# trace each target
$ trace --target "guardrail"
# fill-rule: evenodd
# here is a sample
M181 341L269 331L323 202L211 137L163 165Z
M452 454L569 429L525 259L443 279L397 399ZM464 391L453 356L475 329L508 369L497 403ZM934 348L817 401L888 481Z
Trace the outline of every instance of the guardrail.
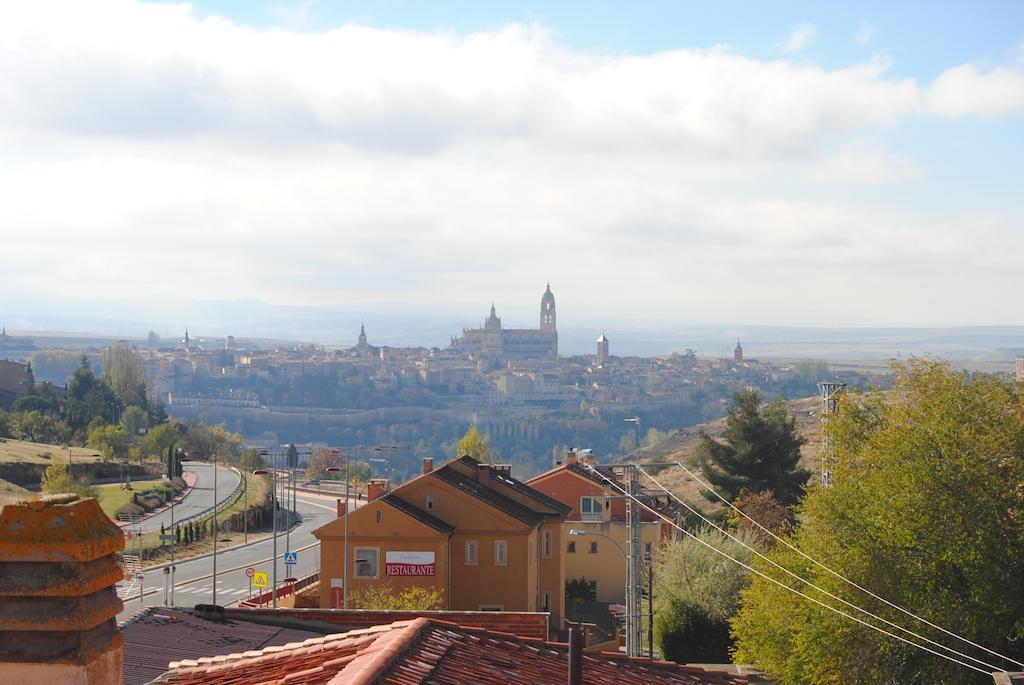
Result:
M277 598L280 599L294 594L319 581L319 572L315 572L299 579L295 582L286 584L277 588ZM257 596L248 598L238 602L238 607L258 607L263 606L273 601L274 592L271 590Z
M239 477L239 482L229 496L222 502L183 519L175 520L174 525L177 526L212 515L214 513L218 513L231 506L237 501L246 485L246 480L243 474L235 467L230 467Z

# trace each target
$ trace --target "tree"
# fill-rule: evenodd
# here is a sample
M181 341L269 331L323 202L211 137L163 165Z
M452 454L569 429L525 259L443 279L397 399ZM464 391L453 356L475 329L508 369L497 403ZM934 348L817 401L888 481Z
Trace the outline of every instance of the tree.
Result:
M493 460L492 450L488 437L480 433L475 424L468 429L466 433L460 441L456 449L456 457L468 456L479 462L486 463L491 463Z
M1021 386L993 376L970 378L939 362L918 360L894 367L895 383L891 393L845 397L828 426L837 456L832 487L812 489L801 504L792 542L807 555L892 602L991 649L1024 661L1024 592L1024 405ZM741 609L732 622L737 662L754 662L787 683L980 683L992 680L836 615L757 576L742 594ZM771 559L818 585L888 619L950 645L950 638L853 589L781 544L768 553ZM799 584L757 561L754 566L788 586ZM1002 667L1003 662L957 642L958 648Z
M71 477L67 463L61 461L52 463L44 470L41 480L41 488L44 493L49 494L74 493L85 498L96 495L87 478L83 476L77 478Z
M119 344L104 350L102 358L102 371L101 378L113 391L123 404L143 407L147 406L144 363L135 350L130 347Z
M773 546L775 539L771 535L781 536L786 535L795 521L794 511L779 503L770 491L752 492L743 489L733 504L744 516L730 509L727 520L731 528L749 532L765 547ZM771 532L766 532L749 520L752 519Z
M94 428L88 433L87 446L100 452L105 460L120 460L126 456L128 444L125 433L122 426L102 425Z
M290 443L286 452L286 467L290 469L294 469L298 467L298 462L299 458L298 451L294 443Z
M9 414L9 431L17 438L29 441L50 444L61 444L67 442L71 432L68 426L64 423L38 411L30 411Z
M81 355L79 366L68 381L65 405L65 419L74 431L82 431L97 418L110 423L115 412L123 406L112 390L102 379L96 378L92 371L87 356Z
M127 407L123 412L121 418L121 422L125 430L126 436L131 440L137 440L141 430L144 433L149 424L149 418L148 413L139 407L133 405Z
M189 454L190 458L209 460L215 457L236 461L244 451L244 445L240 436L234 433L230 433L220 426L209 426L200 422L194 422L189 424L181 442L182 449Z
M684 662L730 662L729 619L738 611L741 590L749 583L748 573L744 568L729 561L715 551L717 549L742 562L749 563L752 553L740 543L709 527L695 529L694 534L700 541L690 536L665 544L655 562L655 641L667 659ZM759 548L755 536L739 530L734 536L741 542L755 549Z
M251 472L255 470L263 468L265 464L263 457L260 454L258 450L253 449L251 450L247 450L240 459L239 468L244 471Z
M707 479L724 498L733 501L741 490L770 491L778 501L786 505L794 503L800 496L810 473L799 467L800 449L805 440L797 433L795 420L789 416L784 402L780 397L762 409L762 396L757 392L749 389L735 394L727 413L723 444L701 431L696 457Z
M327 468L334 468L343 469L345 458L344 454L340 450L320 447L316 449L310 457L307 463L306 474L308 478L319 478L325 473ZM342 473L339 477L343 477Z
M173 423L163 423L151 429L146 436L146 445L152 453L160 456L167 464L169 476L173 477L172 460L173 450L182 437L177 425Z
M592 581L588 581L585 577L581 576L580 578L570 579L565 582L565 595L567 600L596 601L596 590Z

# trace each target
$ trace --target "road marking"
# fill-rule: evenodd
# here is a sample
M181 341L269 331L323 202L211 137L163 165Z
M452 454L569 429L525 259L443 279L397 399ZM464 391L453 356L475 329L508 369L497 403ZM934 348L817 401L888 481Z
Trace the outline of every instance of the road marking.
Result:
M298 499L311 506L314 506L325 509L329 511L337 512L337 506L333 507L313 502L303 497L299 496Z

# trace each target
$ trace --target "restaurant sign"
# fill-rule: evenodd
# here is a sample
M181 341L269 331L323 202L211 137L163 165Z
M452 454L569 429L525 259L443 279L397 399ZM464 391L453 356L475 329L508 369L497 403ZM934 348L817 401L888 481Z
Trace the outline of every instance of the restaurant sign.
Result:
M428 552L387 551L386 556L386 576L435 576L435 552Z

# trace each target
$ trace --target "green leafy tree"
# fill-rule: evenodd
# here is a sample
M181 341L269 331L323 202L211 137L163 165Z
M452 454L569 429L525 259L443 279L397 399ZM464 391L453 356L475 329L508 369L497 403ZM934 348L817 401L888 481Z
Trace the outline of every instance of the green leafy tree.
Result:
M585 577L581 576L580 578L570 579L565 582L565 595L567 600L573 600L596 601L596 590L591 581L588 581Z
M93 374L87 357L82 354L79 366L68 381L65 405L65 419L74 431L84 431L95 419L111 423L113 415L123 407L120 401L108 385Z
M149 417L148 413L138 406L131 405L125 408L121 417L121 422L130 441L137 441L140 435L140 431L144 433L149 424Z
M240 460L239 468L244 471L251 472L255 470L263 468L265 466L265 462L258 450L252 449L245 452Z
M1024 411L1020 385L993 376L966 377L941 363L920 360L894 367L896 381L891 392L845 398L827 427L838 454L832 487L812 489L801 505L792 541L806 554L894 603L989 648L1024 661L1024 492ZM732 623L737 662L754 662L787 684L931 683L958 684L992 682L990 678L926 653L834 614L757 576L742 594L741 608ZM779 544L768 554L773 560L839 596L949 645L949 638L854 589ZM790 587L797 582L757 561L755 567ZM983 658L984 654L960 643L957 648ZM1008 667L991 655L988 663Z
M325 474L327 468L337 468L342 469L338 477L343 478L345 456L341 450L329 448L317 448L310 457L307 463L306 472L307 477L312 478L319 478Z
M488 437L480 433L475 425L472 425L460 441L456 449L456 457L468 456L479 462L486 463L492 463L493 459L492 449Z
M799 467L800 448L804 440L797 432L795 420L788 414L784 401L780 398L762 408L762 396L754 390L747 390L735 394L727 412L724 442L720 442L701 432L696 457L707 479L723 497L731 501L743 490L772 492L777 500L786 505L794 503L800 496L810 475L808 471Z
M172 472L173 451L181 438L181 434L177 425L173 423L163 423L151 429L146 436L145 442L151 453L158 455L166 462L169 476L177 475Z
M94 496L95 494L88 481L84 476L76 478L71 476L67 463L61 461L52 463L44 470L41 480L41 488L44 493L49 494L74 493L84 497Z
M105 460L121 460L127 455L128 444L124 430L122 426L102 425L96 427L89 432L87 442L88 447L98 450Z
M240 458L244 451L244 444L238 434L228 432L222 426L209 426L200 422L195 422L188 425L187 429L181 441L182 448L193 459L210 460L214 458L236 461Z
M13 413L9 415L9 430L17 438L28 441L49 444L63 444L69 439L71 431L65 423L39 411L31 411L27 412Z
M744 568L729 561L715 551L717 549L742 562L749 563L752 554L741 542L755 549L760 549L756 537L743 530L733 534L741 543L710 527L696 529L694 534L700 541L690 536L665 544L655 562L655 641L667 659L684 662L730 662L729 620L737 612L741 590L749 584L748 573Z

